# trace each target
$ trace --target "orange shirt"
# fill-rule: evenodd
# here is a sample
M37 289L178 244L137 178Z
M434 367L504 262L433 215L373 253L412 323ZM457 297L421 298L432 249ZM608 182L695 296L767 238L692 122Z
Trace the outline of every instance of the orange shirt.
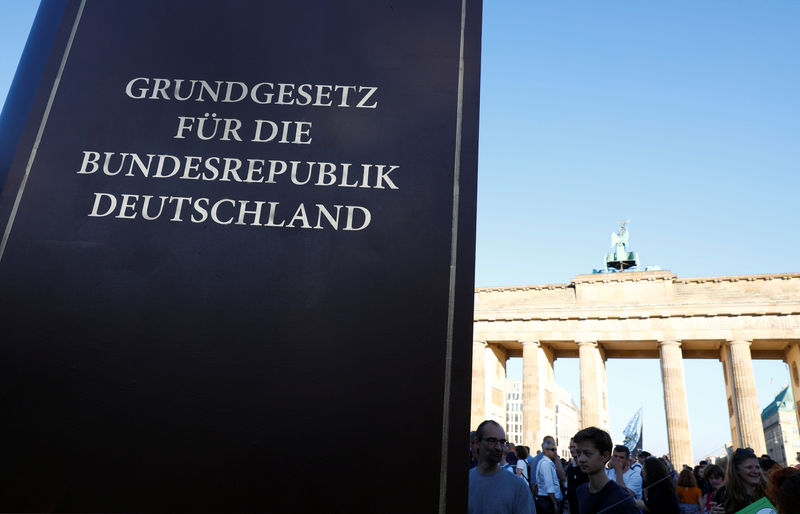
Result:
M677 486L676 491L677 496L680 503L689 504L697 504L702 495L702 493L700 489L696 487Z

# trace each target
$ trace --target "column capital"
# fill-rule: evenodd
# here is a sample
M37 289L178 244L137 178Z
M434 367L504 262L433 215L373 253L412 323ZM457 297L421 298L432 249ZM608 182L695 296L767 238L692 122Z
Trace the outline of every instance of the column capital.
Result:
M680 348L682 346L682 342L680 340L674 339L666 339L662 340L658 340L658 346L676 345Z
M520 344L523 346L528 345L532 345L537 346L537 347L541 345L540 341L536 340L526 340L524 341L520 341Z
M474 340L473 343L474 347L476 345L478 345L485 347L489 344L485 341Z
M748 346L752 345L752 341L744 339L730 339L732 340L727 340L726 343L729 346L740 345L744 344Z
M598 345L597 341L591 340L575 340L576 344L580 347L581 346L586 346L597 347Z

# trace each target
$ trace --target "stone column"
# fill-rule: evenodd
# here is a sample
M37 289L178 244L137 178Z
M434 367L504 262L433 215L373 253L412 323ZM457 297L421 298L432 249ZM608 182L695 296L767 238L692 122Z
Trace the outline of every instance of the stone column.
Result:
M766 453L766 445L755 386L755 382L751 359L750 346L750 341L738 339L727 342L728 363L731 369L733 396L740 446L752 448L758 456Z
M722 364L725 384L727 405L729 416L729 421L731 433L731 439L733 447L742 447L737 423L738 417L736 413L735 396L733 386L732 367L730 362L728 346L723 344L720 353L720 360Z
M486 368L486 363L485 354L487 343L482 341L474 341L472 352L472 379L471 402L471 418L470 422L471 430L475 430L480 423L486 419L486 400L485 396L486 384L485 376Z
M598 384L600 396L600 423L598 427L610 432L610 420L608 404L608 391L606 367L606 357L605 350L598 346L598 350L597 354L599 358L597 365L599 376L599 380Z
M540 423L541 409L539 396L539 351L540 345L538 341L522 341L523 355L522 405L523 429L522 433L523 443L533 449L536 445L540 438Z
M659 342L659 350L666 417L669 449L672 462L678 468L683 465L692 465L693 463L685 383L682 359L681 342L668 340Z
M600 357L596 341L577 341L579 353L580 365L580 378L581 408L582 428L593 426L601 427L600 410L601 392L599 389L599 383L598 364L600 361Z
M540 439L549 434L556 438L556 393L554 379L554 364L555 356L552 350L546 345L540 345L538 351L539 355L538 359L538 363L540 419Z
M795 410L797 418L798 426L800 426L800 343L794 342L788 346L785 352L785 361L789 367L789 371L792 387L793 396L795 401Z
M486 374L485 378L486 384L485 390L486 406L486 419L491 419L496 421L504 427L507 425L507 379L506 368L508 357L508 352L504 346L490 343L486 352Z

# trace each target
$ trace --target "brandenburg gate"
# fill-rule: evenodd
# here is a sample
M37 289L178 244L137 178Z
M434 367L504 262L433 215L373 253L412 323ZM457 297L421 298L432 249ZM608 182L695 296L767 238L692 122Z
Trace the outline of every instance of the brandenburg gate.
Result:
M788 363L798 415L800 410L800 273L698 278L679 278L668 270L653 271L630 271L576 276L570 283L521 287L478 288L475 292L471 422L473 429L483 418L505 419L505 363L510 356L523 358L522 416L524 441L533 448L544 435L555 433L554 360L560 357L579 357L582 425L609 428L606 364L608 358L656 358L660 360L670 455L676 465L693 463L683 364L683 359L718 359L722 362L733 445L753 448L758 455L767 453L751 359L781 359Z

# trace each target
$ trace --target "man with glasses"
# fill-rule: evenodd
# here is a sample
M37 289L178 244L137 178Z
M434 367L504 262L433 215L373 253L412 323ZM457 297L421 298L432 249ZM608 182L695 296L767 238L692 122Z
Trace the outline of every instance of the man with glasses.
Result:
M545 452L541 451L535 456L529 464L531 474L530 479L532 492L536 495L537 494L536 487L536 481L535 477L537 468L541 459L545 457ZM560 461L557 457L551 460L553 460L559 480L562 483L566 482L566 474ZM552 445L557 448L556 439L548 435L543 438L541 448L543 449L547 446Z
M543 457L540 461L537 467L535 477L537 488L536 508L539 514L555 514L560 511L559 507L562 497L561 488L554 461L558 459L556 446L554 441L543 442L542 449Z
M499 514L503 513L522 514L535 514L533 499L525 481L513 474L504 471L499 465L503 455L503 451L507 444L505 433L503 429L496 421L486 420L477 427L478 451L478 465L469 472L469 484L468 509L469 514Z

